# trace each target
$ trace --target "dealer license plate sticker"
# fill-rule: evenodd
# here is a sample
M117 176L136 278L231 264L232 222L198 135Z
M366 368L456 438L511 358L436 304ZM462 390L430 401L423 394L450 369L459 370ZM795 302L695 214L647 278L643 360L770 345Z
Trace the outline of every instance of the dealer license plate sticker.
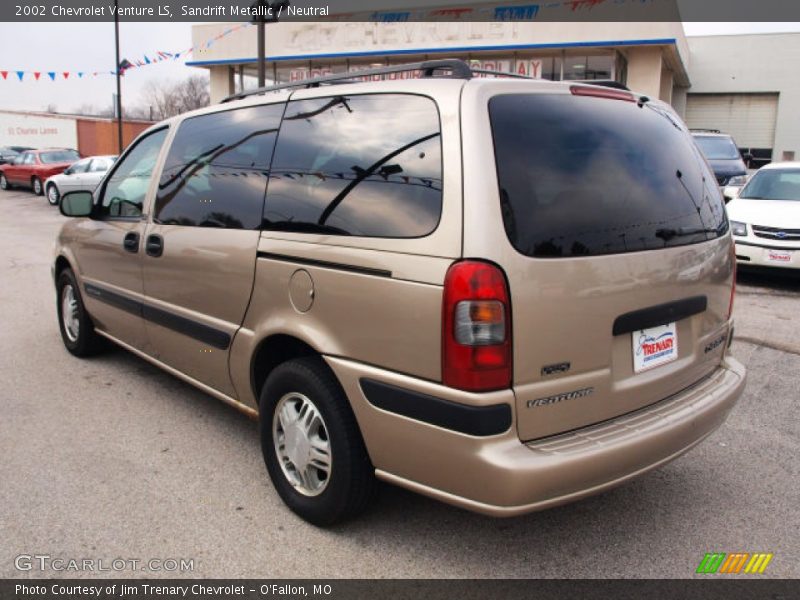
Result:
M767 257L767 261L781 263L787 263L791 262L792 258L792 253L787 251L768 250L766 251Z
M634 365L634 372L638 373L676 360L678 356L678 344L676 322L665 325L644 329L632 333L632 345Z

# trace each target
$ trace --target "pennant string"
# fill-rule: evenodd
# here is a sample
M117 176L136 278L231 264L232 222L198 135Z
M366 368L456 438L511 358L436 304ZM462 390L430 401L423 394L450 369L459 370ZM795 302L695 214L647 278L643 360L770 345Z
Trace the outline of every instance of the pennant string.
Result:
M122 59L117 68L123 76L128 69L139 68L169 60L176 60L187 57L196 51L210 48L214 42L254 24L248 22L226 29L221 33L189 48L175 53L157 50L143 55L141 59ZM32 74L37 82L44 72L51 81L55 81L59 72L53 71L1 70L0 77L4 80L8 80L8 74L12 72L16 74L21 83L24 79L26 74ZM90 72L84 71L62 71L61 75L64 80L68 80L71 74L76 74L79 79L83 79L85 74L94 78L107 72L95 71ZM117 71L111 70L106 73L116 75Z

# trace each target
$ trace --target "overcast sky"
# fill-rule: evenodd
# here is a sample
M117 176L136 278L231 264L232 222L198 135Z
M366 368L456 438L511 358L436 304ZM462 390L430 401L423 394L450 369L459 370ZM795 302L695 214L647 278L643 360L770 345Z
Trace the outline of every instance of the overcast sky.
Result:
M106 73L114 68L114 29L111 23L84 24L40 23L33 26L18 24L0 23L0 70L11 70L6 81L0 80L0 108L35 110L43 110L54 104L59 112L69 112L87 103L101 109L111 106L116 80L110 75L90 76L95 71ZM145 54L153 58L154 51L177 52L191 47L191 23L122 23L121 28L121 57L138 58ZM143 86L150 80L177 80L205 70L185 66L182 60L170 60L128 71L123 80L123 100L127 103L141 103ZM800 31L800 23L685 23L686 35L706 35L795 31ZM13 72L18 70L43 71L40 82L34 82L31 74L21 84ZM57 71L59 76L54 83L45 75L46 71ZM67 81L60 75L64 70L72 73ZM77 71L87 73L82 80L77 80ZM35 40L31 40L31 30L36 32Z

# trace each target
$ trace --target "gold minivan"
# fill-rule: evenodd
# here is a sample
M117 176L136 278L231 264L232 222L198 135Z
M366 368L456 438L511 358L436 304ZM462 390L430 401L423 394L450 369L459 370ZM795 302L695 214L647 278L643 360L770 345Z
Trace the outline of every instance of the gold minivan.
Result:
M720 427L745 386L745 369L729 356L735 276L733 246L722 199L712 173L685 126L667 105L628 91L586 84L487 76L459 61L446 60L383 68L344 82L340 74L253 91L155 125L131 144L94 192L65 193L59 208L68 220L58 237L53 267L62 340L72 355L89 356L109 340L260 420L262 451L271 480L288 507L320 526L351 517L366 507L380 479L486 515L512 516L561 504L610 488L678 457Z

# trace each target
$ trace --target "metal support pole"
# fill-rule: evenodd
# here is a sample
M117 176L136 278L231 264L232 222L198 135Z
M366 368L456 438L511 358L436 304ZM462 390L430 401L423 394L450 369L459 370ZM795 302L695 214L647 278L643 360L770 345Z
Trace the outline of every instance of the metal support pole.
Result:
M258 87L264 87L266 79L265 64L265 28L266 24L262 18L258 19L257 26L258 63Z
M116 86L117 90L116 101L117 123L118 135L118 153L121 154L123 149L123 144L122 133L123 129L122 118L121 82L120 63L119 25L118 8L118 0L114 0L115 9L115 42L116 66L115 70L116 76Z

